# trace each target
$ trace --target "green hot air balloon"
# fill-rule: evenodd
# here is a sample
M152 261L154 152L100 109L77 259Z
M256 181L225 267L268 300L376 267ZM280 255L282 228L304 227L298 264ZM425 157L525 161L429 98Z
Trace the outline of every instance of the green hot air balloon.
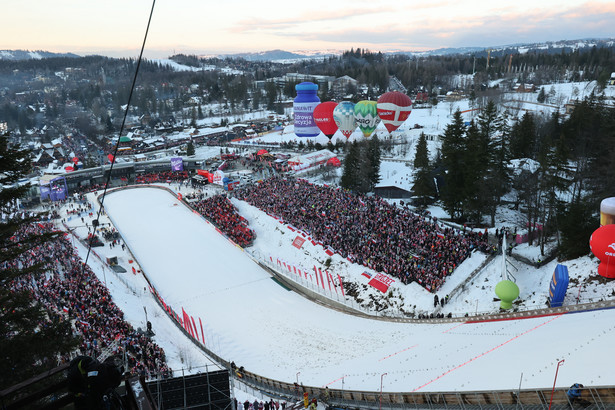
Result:
M375 130L380 121L377 111L377 102L375 101L364 100L357 103L354 108L354 116L358 126L366 138L371 136Z

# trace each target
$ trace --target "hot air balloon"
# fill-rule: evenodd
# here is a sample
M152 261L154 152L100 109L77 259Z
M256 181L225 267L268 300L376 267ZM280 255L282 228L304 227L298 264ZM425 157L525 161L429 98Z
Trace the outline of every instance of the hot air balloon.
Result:
M397 91L392 91L384 94L377 100L377 111L380 118L389 132L390 134L395 130L407 119L411 112L412 101L407 95Z
M375 130L380 120L378 116L377 109L377 102L375 101L364 100L357 103L354 108L354 114L357 124L365 137L370 137Z
M336 124L342 134L348 139L357 127L354 115L354 108L355 104L351 102L347 101L343 101L338 104L333 111L333 117Z
M311 82L303 82L296 85L297 96L294 100L293 104L294 116L294 122L295 134L299 137L314 137L318 136L320 132L314 121L313 114L315 107L321 102L317 95L318 85Z
M314 110L313 116L317 126L330 140L337 130L338 128L334 120L333 115L334 110L338 104L335 102L329 101L318 104Z

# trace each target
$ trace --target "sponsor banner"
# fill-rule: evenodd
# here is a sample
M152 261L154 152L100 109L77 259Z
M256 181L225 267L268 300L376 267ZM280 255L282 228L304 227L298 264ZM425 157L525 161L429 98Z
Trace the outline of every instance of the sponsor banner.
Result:
M299 236L297 236L292 243L292 245L298 249L300 249L305 241L305 239Z
M377 273L376 276L371 279L368 284L384 293L388 292L388 289L396 280L383 273Z
M215 184L223 186L224 184L223 180L224 178L224 172L218 170L213 173L213 177L212 182Z
M170 163L171 161L171 171L183 171L184 169L183 165L183 161L181 157L173 157L175 158L171 158Z

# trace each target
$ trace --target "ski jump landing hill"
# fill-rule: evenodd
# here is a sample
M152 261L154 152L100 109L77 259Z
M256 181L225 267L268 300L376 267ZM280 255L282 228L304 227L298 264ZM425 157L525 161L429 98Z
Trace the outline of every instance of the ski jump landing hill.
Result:
M292 392L294 382L301 376L301 383L314 392L324 388L343 390L350 400L353 391L388 392L386 402L399 402L404 394L391 392L426 393L433 398L441 396L435 392L517 391L521 383L523 389L550 391L557 362L565 358L565 367L560 370L557 386L563 389L578 381L588 386L608 386L600 389L606 395L610 394L614 372L611 359L615 353L615 309L601 309L575 313L553 312L546 316L507 320L472 322L448 322L436 324L390 322L351 315L314 303L274 281L271 274L256 263L239 247L228 240L212 225L167 190L154 187L139 187L139 189L121 189L109 192L104 203L105 210L139 263L150 284L168 311L172 310L180 316L193 340L227 365L232 361L245 368L248 375L261 384ZM219 340L216 346L205 342L213 339Z

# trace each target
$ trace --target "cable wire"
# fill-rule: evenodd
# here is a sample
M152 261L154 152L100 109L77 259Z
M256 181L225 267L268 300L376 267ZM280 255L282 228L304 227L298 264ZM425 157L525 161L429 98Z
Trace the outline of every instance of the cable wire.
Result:
M96 218L93 222L93 232L90 238L88 238L88 248L86 257L84 263L84 269L87 264L96 232L96 229L99 225L99 220L104 207L104 201L111 177L112 172L119 146L121 137L124 129L131 102L144 50L150 26L155 4L155 0L153 0L151 9L142 45L139 56L128 99L122 122L118 136L111 163L100 201L100 206Z

